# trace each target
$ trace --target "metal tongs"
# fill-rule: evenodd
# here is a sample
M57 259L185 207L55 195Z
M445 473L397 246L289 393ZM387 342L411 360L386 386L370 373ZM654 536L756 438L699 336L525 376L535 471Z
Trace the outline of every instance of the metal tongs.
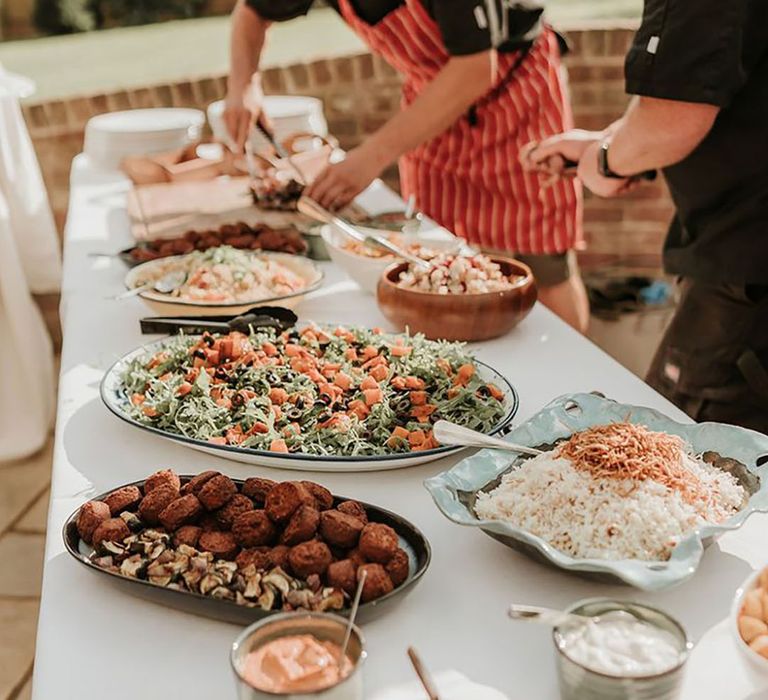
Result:
M433 266L428 262L409 253L387 239L381 236L365 233L361 231L348 221L327 210L314 200L306 196L302 196L298 201L297 206L299 212L322 223L335 225L351 238L362 243L375 245L388 251L412 264L428 270Z
M142 334L150 334L167 333L174 334L182 332L189 335L195 335L207 332L214 333L218 332L227 333L234 331L249 333L252 328L275 328L281 330L285 330L294 326L297 320L296 314L291 310L281 307L264 306L251 308L245 313L235 316L168 317L147 317L140 320Z

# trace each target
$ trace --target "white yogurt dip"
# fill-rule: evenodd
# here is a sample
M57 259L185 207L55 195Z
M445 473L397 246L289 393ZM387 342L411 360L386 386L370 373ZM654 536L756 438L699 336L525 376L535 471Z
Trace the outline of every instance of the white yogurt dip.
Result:
M681 659L680 643L673 634L650 623L640 620L627 612L615 611L603 615L597 620L587 619L584 624L560 628L557 632L558 645L568 658L587 669L604 674L619 677L637 677L652 676L671 670L679 664Z

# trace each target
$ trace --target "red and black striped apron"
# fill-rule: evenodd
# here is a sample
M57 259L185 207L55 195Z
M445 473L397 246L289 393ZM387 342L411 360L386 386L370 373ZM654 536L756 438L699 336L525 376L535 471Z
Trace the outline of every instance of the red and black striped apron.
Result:
M572 117L561 79L559 49L555 33L546 28L523 58L518 52L498 53L498 73L502 78L495 89L475 105L476 119L461 118L445 132L403 156L400 162L401 187L405 196L415 195L418 208L441 224L477 246L523 254L554 254L574 248L581 240L581 191L574 179L566 178L543 190L539 175L523 172L519 158L521 146L572 128ZM340 0L341 15L372 51L380 55L403 76L403 105L408 106L449 60L438 26L419 0L409 0L373 26L359 18L348 0Z

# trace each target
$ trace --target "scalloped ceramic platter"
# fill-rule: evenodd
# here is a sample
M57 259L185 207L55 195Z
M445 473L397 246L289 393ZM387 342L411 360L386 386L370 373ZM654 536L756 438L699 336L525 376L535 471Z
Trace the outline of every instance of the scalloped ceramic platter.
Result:
M462 448L444 447L413 453L351 457L345 456L319 456L302 453L284 454L225 445L213 445L209 443L144 425L130 417L124 410L129 400L123 389L121 379L127 365L136 357L161 350L167 339L162 339L142 346L127 354L108 370L101 383L100 392L102 401L114 415L134 427L208 454L233 461L266 467L324 472L357 472L398 469L427 463L459 452ZM498 436L507 429L519 407L518 395L511 383L502 375L484 363L476 361L480 373L485 379L501 388L505 395L505 415L489 434Z
M528 421L509 432L505 439L526 446L549 446L581 430L611 422L626 421L679 436L698 454L713 451L742 463L750 474L738 478L745 487L745 480L752 482L751 494L744 508L722 524L705 526L691 533L677 544L668 561L576 559L556 549L539 537L505 522L477 519L472 506L477 492L484 490L503 474L521 464L525 458L521 457L510 459L510 453L496 450L483 450L463 460L451 469L425 481L425 486L444 515L458 524L479 528L492 537L539 560L558 568L595 579L611 582L623 582L647 591L661 590L682 582L695 573L706 546L723 533L739 528L753 512L768 512L768 437L757 432L734 426L716 423L686 424L679 423L654 410L615 402L592 394L574 394L558 398Z

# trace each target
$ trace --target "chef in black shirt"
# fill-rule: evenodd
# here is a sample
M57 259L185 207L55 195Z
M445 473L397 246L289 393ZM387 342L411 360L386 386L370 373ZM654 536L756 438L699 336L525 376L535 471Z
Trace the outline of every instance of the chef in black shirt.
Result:
M676 314L657 352L648 378L650 384L697 419L732 422L768 433L768 4L766 0L645 0L642 23L626 60L626 88L634 97L625 115L602 132L571 131L529 146L522 152L525 165L549 175L562 169L564 160L578 161L578 177L594 193L606 197L620 195L639 183L633 176L652 169L663 169L677 210L664 246L665 269L680 278L680 299Z
M532 139L541 140L571 127L572 118L562 79L559 38L543 22L540 2L511 3L506 0L335 0L332 5L351 29L403 76L403 109L338 163L330 166L308 187L307 194L329 208L342 207L372 182L384 168L399 159L401 188L405 198L414 194L418 208L445 227L482 249L516 255L534 269L542 301L576 328L584 329L588 313L585 291L574 262L573 250L581 241L580 184L564 178L541 190L537 174L524 171L518 156L521 147ZM252 119L260 109L259 98L247 100L253 75L258 75L259 59L269 22L288 20L309 10L314 0L239 0L233 14L230 73L224 118L239 149L244 142Z

